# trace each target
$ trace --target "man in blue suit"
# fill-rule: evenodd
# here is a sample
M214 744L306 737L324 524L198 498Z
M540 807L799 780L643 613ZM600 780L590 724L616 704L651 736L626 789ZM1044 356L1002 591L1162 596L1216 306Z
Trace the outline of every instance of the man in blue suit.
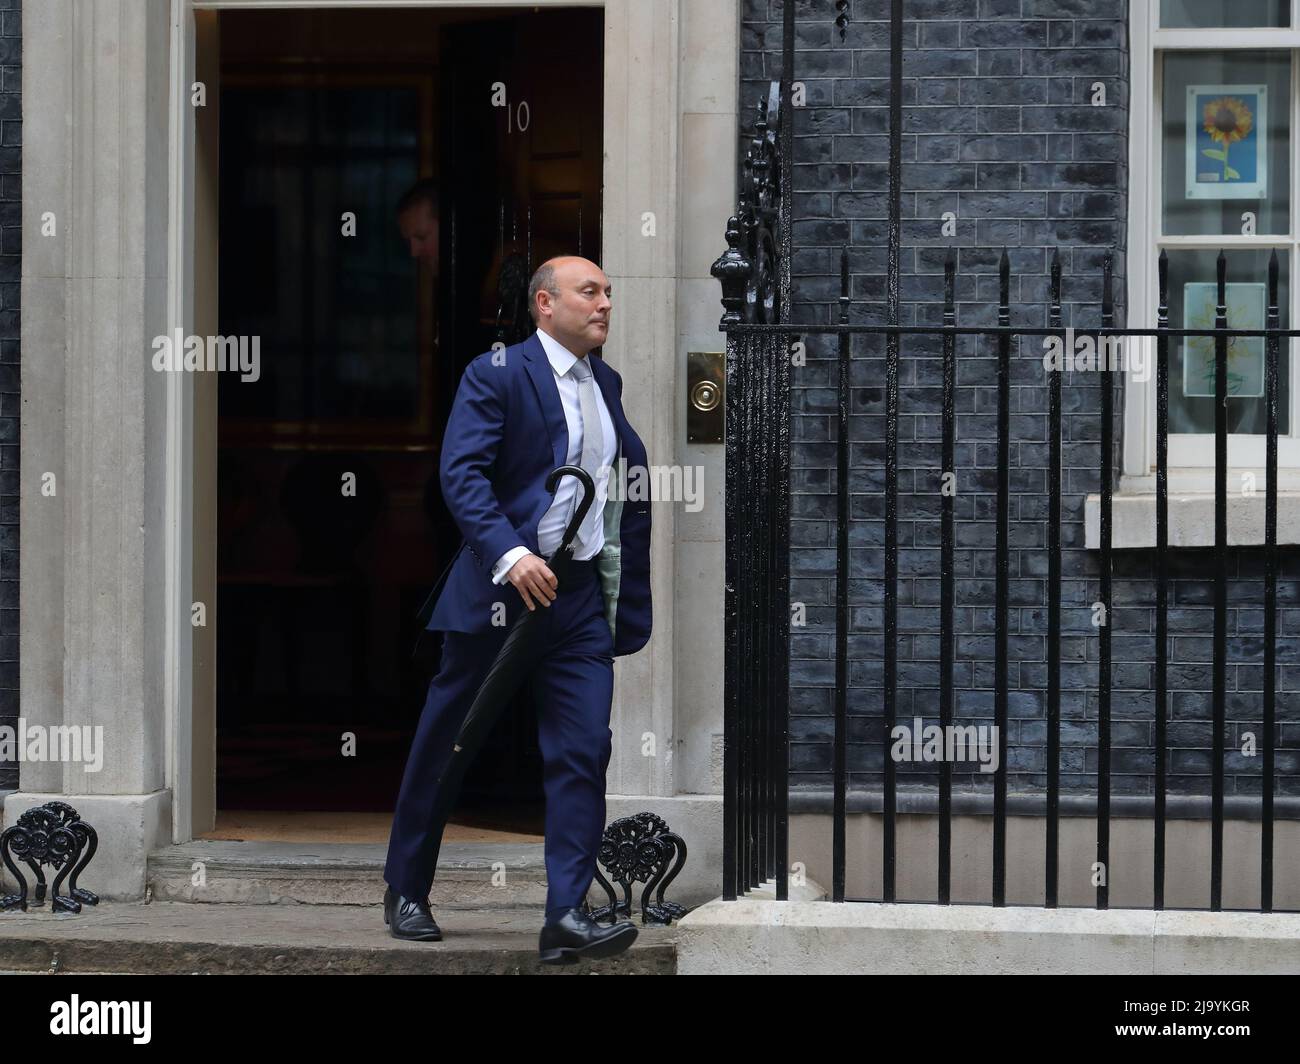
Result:
M637 932L629 922L598 926L580 909L594 876L605 816L605 775L612 748L610 720L614 657L634 653L648 642L652 619L649 577L650 514L648 501L629 501L625 490L610 499L609 480L620 469L645 468L647 452L622 410L622 377L590 352L608 339L612 289L602 269L581 257L550 259L536 271L529 288L530 312L539 330L522 343L475 357L461 379L445 433L440 468L444 499L465 540L448 569L426 628L443 633L442 664L433 678L404 772L386 862L385 920L394 938L440 940L428 899L441 840L441 827L433 821L437 782L474 695L520 610L547 610L546 650L531 677L544 767L547 904L538 950L545 964L618 954L632 944ZM563 464L580 465L591 473L597 493L574 542L573 563L562 587L547 564L577 506L581 489L576 478L562 477L553 497L545 489L546 476Z

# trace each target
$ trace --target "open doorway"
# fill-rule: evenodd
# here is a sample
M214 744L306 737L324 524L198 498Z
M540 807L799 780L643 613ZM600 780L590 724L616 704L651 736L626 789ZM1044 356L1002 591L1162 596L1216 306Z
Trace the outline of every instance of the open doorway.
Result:
M552 254L577 253L599 260L602 168L603 13L599 8L539 12L505 9L223 11L219 23L217 334L258 338L258 379L222 374L217 395L216 829L204 837L294 838L312 821L349 840L383 841L434 660L415 660L418 607L460 542L442 503L436 470L447 415L463 365L497 341L512 343L532 332L524 292L534 267ZM541 836L543 797L534 708L525 689L502 720L472 770L447 839L461 827ZM437 179L438 254L417 260L399 232L395 210L404 192L421 178Z

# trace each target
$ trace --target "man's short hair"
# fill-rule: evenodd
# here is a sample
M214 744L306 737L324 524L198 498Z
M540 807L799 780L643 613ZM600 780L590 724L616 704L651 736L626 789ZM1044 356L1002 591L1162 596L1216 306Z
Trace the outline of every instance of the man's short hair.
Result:
M559 299L559 289L555 279L555 270L549 261L541 265L535 272L530 282L528 293L528 307L530 315L536 325L538 318L536 296L539 291L545 290L554 299Z
M396 214L400 216L408 210L422 203L427 203L432 213L437 214L439 209L439 202L440 184L437 178L421 178L406 191L398 202L396 208Z

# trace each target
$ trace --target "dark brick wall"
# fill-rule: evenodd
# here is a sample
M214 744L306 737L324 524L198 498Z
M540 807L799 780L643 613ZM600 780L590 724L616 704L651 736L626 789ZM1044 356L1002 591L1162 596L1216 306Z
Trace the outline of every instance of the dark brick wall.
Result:
M21 155L22 133L21 90L21 0L0 0L0 725L16 726L18 714L18 656L19 413L20 409L19 342L19 308L21 264ZM0 761L0 791L18 787L19 765Z
M1127 182L1127 0L906 0L904 49L902 323L940 321L944 259L950 244L958 248L958 320L963 324L995 324L999 251L1010 252L1012 324L1045 326L1050 251L1060 248L1066 324L1098 324L1103 250L1114 247L1117 321L1123 325ZM794 320L816 324L838 320L839 245L850 244L853 321L883 322L887 262L888 30L884 0L852 0L847 39L840 43L832 0L801 0L796 5L796 80L806 85L807 107L793 112ZM807 604L807 627L791 629L792 783L798 789L830 786L834 678L836 340L809 336L807 366L793 370L791 597ZM1048 396L1040 339L1028 337L1012 350L1010 486L1009 786L1013 794L1046 787L1046 676ZM938 342L905 337L900 370L899 475L899 721L938 719L941 367ZM883 340L855 337L851 396L850 671L848 768L851 788L879 789L884 768L881 719L885 398ZM958 344L956 545L957 721L991 724L994 706L996 458L996 351L992 339ZM1096 552L1084 550L1084 498L1100 488L1100 375L1066 374L1063 421L1063 604L1062 787L1080 794L1096 788L1097 640L1090 605L1100 598ZM1152 793L1154 593L1152 552L1116 552L1113 614L1112 787L1116 796ZM1176 577L1170 596L1170 791L1209 793L1212 600L1211 551L1174 553ZM1241 731L1257 731L1262 697L1261 551L1243 550L1231 558L1227 744L1238 750ZM1300 795L1300 655L1293 634L1300 617L1300 557L1287 551L1280 590L1278 794ZM742 151L766 82L781 76L781 4L743 0L741 57ZM1227 795L1259 794L1260 759L1230 755ZM901 764L899 786L937 780L935 766ZM957 764L956 783L991 791L991 777ZM957 213L957 237L941 234L943 212ZM1097 81L1105 85L1106 106L1091 102ZM1116 469L1122 403L1116 396Z

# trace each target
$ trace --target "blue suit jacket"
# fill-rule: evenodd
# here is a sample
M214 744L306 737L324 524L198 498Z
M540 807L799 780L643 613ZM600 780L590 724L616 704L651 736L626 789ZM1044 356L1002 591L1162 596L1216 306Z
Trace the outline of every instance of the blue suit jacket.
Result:
M476 356L462 376L444 436L439 474L445 502L465 539L425 606L434 604L426 627L430 631L483 632L491 628L494 603L504 602L510 621L524 608L522 598L511 583L492 584L491 568L508 550L522 544L539 555L538 524L554 499L544 486L547 476L565 461L568 451L568 429L553 370L536 333L518 345ZM649 639L652 623L649 560L651 522L649 501L607 500L603 517L605 544L596 559L606 617L614 637L614 655L628 655L642 648ZM644 445L628 422L621 405L622 377L600 358L588 355L595 380L611 416L618 439L618 455L630 470L648 465Z

